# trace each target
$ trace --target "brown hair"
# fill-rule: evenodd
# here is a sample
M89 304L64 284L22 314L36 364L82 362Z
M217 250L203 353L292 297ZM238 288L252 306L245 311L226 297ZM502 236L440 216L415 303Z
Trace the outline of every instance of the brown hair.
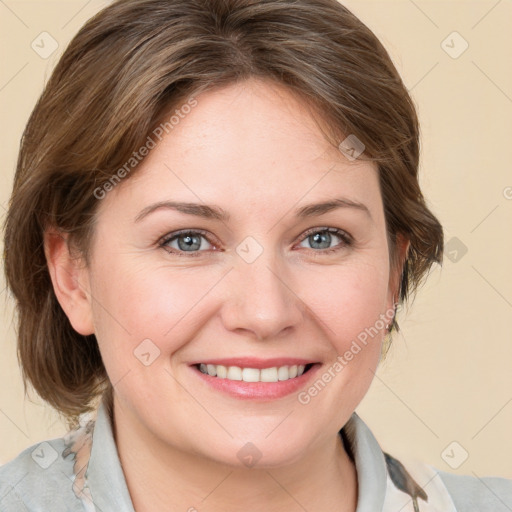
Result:
M335 0L117 0L89 20L75 36L60 59L32 113L22 138L11 200L5 226L5 274L17 304L18 351L25 383L30 382L41 397L72 421L89 408L103 391L112 392L94 335L84 336L75 332L55 297L44 253L43 233L50 225L67 233L88 264L99 191L133 156L134 151L143 146L165 115L193 95L252 77L274 81L297 93L332 130L325 136L337 146L345 135L353 135L365 144L364 157L378 164L391 256L396 256L397 235L410 240L410 249L404 262L391 261L403 267L398 301L408 299L434 262L441 262L443 239L442 227L427 207L418 184L419 133L417 116L411 99L389 56L374 34L355 16Z

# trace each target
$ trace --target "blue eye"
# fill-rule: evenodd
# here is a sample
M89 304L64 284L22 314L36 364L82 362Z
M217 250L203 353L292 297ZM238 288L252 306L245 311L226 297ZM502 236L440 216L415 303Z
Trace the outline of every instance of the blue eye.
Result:
M307 232L305 237L302 243L309 242L313 249L321 249L314 252L328 253L342 249L343 247L350 246L352 242L351 238L348 234L341 230L336 228L326 228L328 227L320 229L316 228ZM341 241L333 247L331 247L331 243L333 240L333 236Z
M197 252L201 252L200 249L204 249L204 245L201 241L205 240L211 245L203 231L193 231L189 230L171 234L171 235L163 239L159 245L172 253L183 255L179 253L190 253L195 256ZM175 240L178 246L170 246Z
M184 230L169 234L159 242L159 246L163 248L168 252L179 256L198 256L209 249L216 249L215 245L211 243L207 232L200 230ZM323 227L325 228L315 228L307 231L301 242L300 247L306 247L302 245L305 242L309 242L311 250L318 256L337 251L352 245L352 237L342 230L335 228ZM331 244L336 238L341 241L332 247Z

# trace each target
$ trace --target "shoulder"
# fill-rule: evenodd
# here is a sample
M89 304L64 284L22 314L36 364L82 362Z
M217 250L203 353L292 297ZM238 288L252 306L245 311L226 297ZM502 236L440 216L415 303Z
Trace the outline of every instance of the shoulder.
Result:
M482 477L467 475L459 475L440 470L433 466L413 457L402 458L403 463L384 452L389 478L387 489L387 511L403 509L402 498L396 493L397 489L410 495L414 503L414 511L429 512L473 512L477 510L481 512L512 512L512 480L493 476Z
M33 445L23 451L14 459L0 467L0 511L5 512L41 512L51 510L55 512L67 512L84 511L84 506L76 491L76 470L77 454L75 448L77 430L64 437L45 441Z
M481 477L466 475L458 475L447 472L436 470L449 493L455 505L458 512L479 510L481 512L510 512L512 509L512 479L496 477Z

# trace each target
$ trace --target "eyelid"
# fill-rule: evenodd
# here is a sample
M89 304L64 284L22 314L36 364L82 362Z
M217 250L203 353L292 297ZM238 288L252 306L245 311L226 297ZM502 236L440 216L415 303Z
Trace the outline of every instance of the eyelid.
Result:
M310 228L304 232L300 241L302 241L306 238L312 234L319 232L326 232L333 233L342 238L346 239L347 243L349 240L351 243L354 241L352 236L349 233L342 229L333 227L325 226L320 226L318 227Z
M326 232L331 233L340 238L343 241L333 247L318 250L310 249L307 251L314 256L312 257L320 257L335 253L354 245L354 238L349 233L342 229L333 227L323 226L324 227L319 226L307 230L302 236L298 243L300 244L312 234Z
M171 232L161 237L157 243L158 246L164 249L168 252L172 254L192 256L196 255L200 255L202 253L210 251L211 250L193 251L180 251L172 248L166 247L166 243L167 244L181 235L190 234L198 234L207 240L209 244L216 248L220 245L210 239L215 237L206 231L201 229L192 228L187 228L180 230Z
M216 250L220 244L211 240L211 238L216 238L207 231L197 228L187 228L166 234L158 242L158 246L163 248L172 254L192 256L200 255L205 252L211 252L211 249L207 250L191 251L182 251L166 247L167 244L181 235L190 234L202 235ZM343 243L330 248L318 250L308 249L320 256L327 253L334 252L342 248L353 244L354 240L352 236L343 229L326 226L318 226L309 229L302 233L301 237L295 245L300 244L312 234L326 232L332 233L342 239Z

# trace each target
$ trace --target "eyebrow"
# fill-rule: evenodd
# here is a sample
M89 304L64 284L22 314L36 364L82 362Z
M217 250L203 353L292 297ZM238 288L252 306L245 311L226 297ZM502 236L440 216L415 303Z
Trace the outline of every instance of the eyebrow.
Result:
M348 198L335 198L325 202L307 205L300 208L295 212L297 217L302 218L318 216L338 208L351 208L359 210L367 214L371 218L370 212L367 206L362 203L347 199Z
M225 221L230 220L230 214L221 208L216 206L203 204L173 201L161 201L146 207L135 217L135 223L139 222L150 214L161 209L169 209L178 211L185 214L192 215L204 218ZM344 198L337 198L324 202L311 204L303 206L295 210L295 215L299 218L307 218L321 215L338 208L352 208L364 212L371 218L370 212L367 206L362 203Z

